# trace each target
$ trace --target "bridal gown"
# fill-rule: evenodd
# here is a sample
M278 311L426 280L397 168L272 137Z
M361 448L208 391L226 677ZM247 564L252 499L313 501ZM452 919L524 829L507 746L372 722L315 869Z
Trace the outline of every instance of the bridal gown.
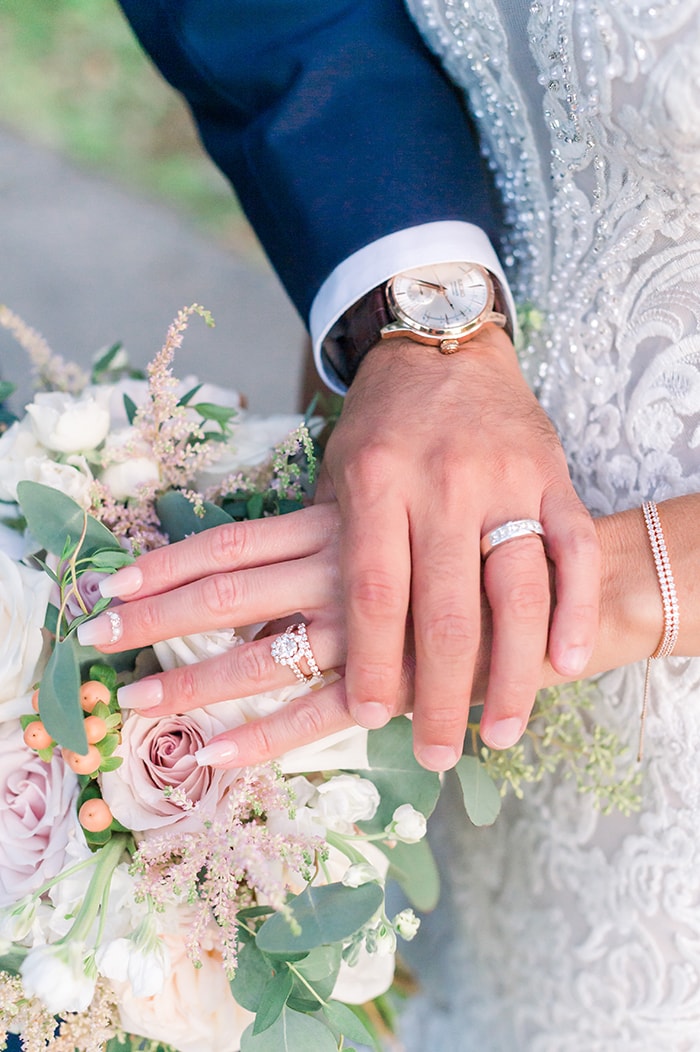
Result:
M700 489L700 1L689 0L408 0L419 28L452 77L465 91L504 202L510 231L504 255L516 301L538 311L538 325L523 353L525 371L562 437L577 492L596 516ZM404 1016L403 1039L409 1052L689 1052L700 1049L700 660L673 659L654 662L643 766L643 807L631 817L602 816L567 782L527 787L524 803L513 799L491 829L469 827L455 795L447 793L435 821L433 841L444 872L443 903L409 951L423 989ZM600 677L596 716L628 741L634 764L643 688L643 667L633 666Z

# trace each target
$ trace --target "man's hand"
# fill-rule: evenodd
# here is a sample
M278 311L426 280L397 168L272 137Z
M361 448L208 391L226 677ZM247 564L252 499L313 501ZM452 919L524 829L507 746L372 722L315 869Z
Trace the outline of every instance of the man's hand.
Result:
M545 652L558 672L572 678L584 670L593 646L598 621L599 551L593 523L572 488L562 450L552 426L525 383L508 336L489 325L461 351L449 357L408 340L382 341L363 361L326 452L317 501L338 500L341 516L341 566L347 622L346 692L351 715L363 726L379 727L397 711L408 609L415 641L414 739L416 756L425 767L439 771L454 766L461 753L480 638L481 535L511 519L533 518L543 523L547 553L555 568L556 606L552 612L547 564L542 541L533 535L497 547L484 567L484 584L493 619L492 657L482 725L483 740L495 747L508 747L521 735L539 685Z

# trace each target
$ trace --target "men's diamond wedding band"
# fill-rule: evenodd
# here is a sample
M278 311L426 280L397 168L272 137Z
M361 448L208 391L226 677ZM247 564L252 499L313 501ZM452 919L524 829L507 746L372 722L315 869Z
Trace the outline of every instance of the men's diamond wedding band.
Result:
M301 683L308 684L322 677L321 671L314 657L307 635L307 627L303 621L297 624L287 627L284 633L274 639L271 645L271 654L275 663L288 666ZM311 674L307 676L300 666L301 659L305 659Z
M509 521L486 533L481 539L480 543L482 558L486 559L496 547L504 543L530 535L537 535L544 538L544 530L540 521L532 519L521 519Z

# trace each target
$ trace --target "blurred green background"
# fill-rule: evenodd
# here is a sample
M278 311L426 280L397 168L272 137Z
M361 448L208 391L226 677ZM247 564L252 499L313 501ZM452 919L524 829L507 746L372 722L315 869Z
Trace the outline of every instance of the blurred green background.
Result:
M198 226L218 241L255 255L259 250L227 183L202 151L184 104L154 69L141 50L117 5L109 0L0 0L0 122L30 141L55 149L85 168L98 171L128 187L168 203L192 217Z

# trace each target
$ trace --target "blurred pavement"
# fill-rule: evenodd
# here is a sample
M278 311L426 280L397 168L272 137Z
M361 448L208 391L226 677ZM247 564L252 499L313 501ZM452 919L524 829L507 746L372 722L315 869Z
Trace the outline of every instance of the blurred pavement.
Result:
M180 307L199 302L213 313L217 328L209 330L200 319L193 318L175 363L176 375L196 374L202 379L228 384L247 394L253 412L288 411L298 407L305 333L299 318L272 271L258 260L214 245L168 207L134 196L97 175L82 171L54 153L24 142L0 127L0 300L45 337L55 352L86 365L97 349L122 340L134 365L144 366L161 346L168 326ZM14 400L16 409L28 399L26 359L11 337L0 329L0 376L22 384Z

